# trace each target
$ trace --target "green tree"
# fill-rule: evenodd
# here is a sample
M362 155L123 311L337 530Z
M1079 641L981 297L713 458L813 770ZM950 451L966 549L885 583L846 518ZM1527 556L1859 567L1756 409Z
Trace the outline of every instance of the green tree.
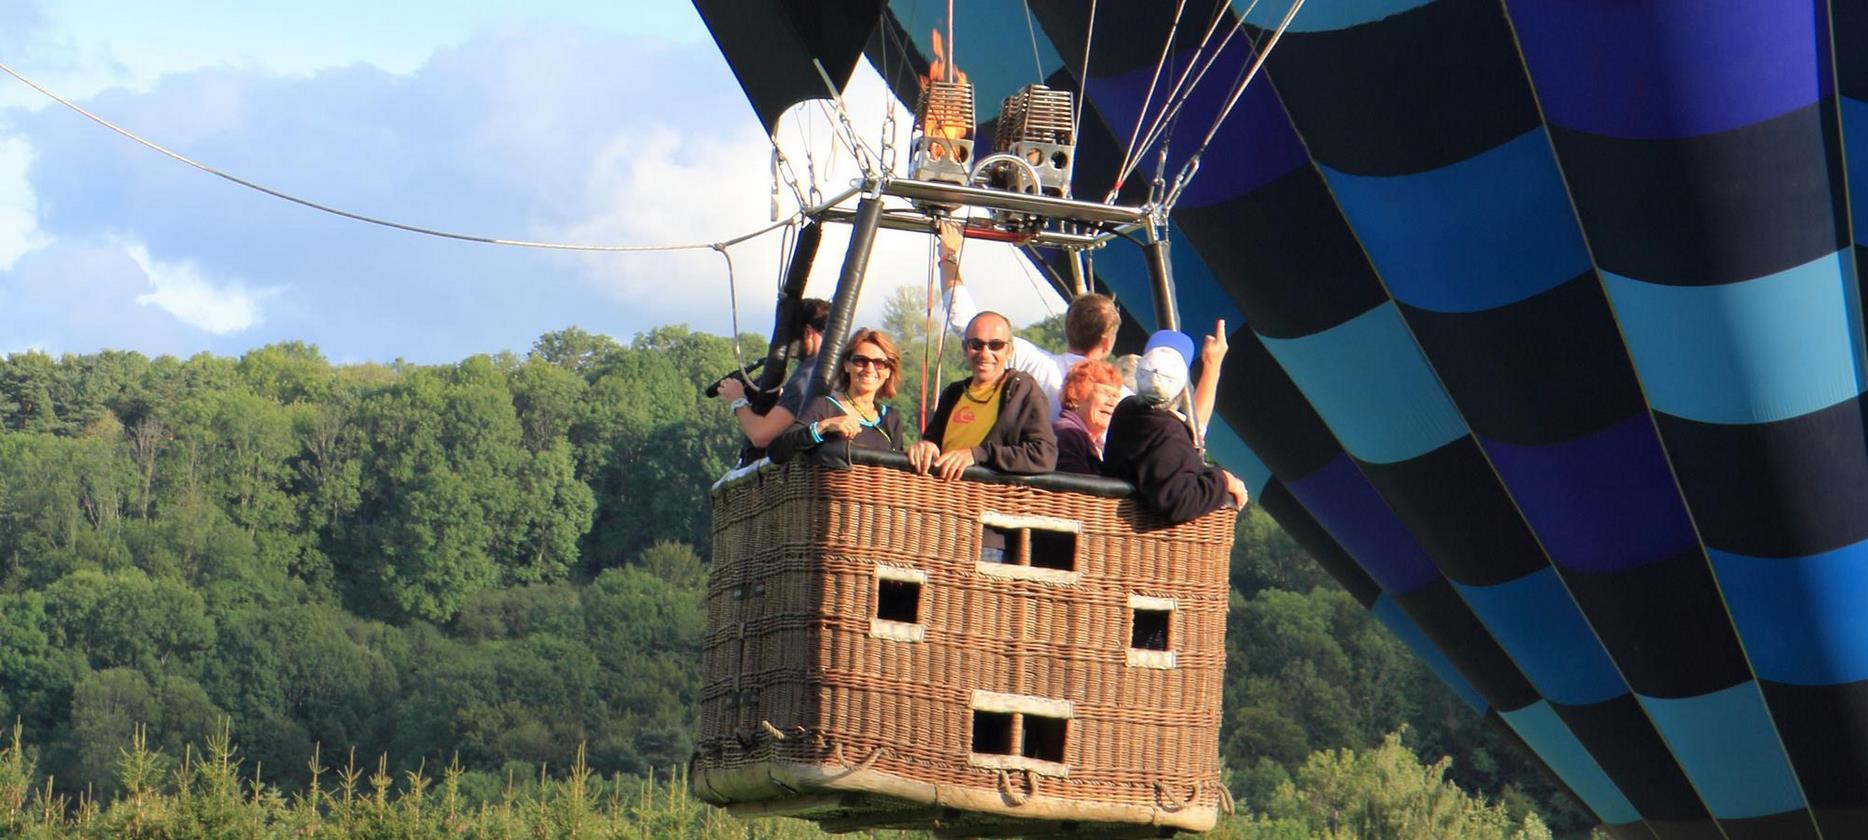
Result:
M156 712L155 698L144 675L131 668L113 668L89 673L75 687L71 703L67 744L56 772L82 785L94 787L100 795L108 797L118 792L116 770L118 753L129 744L137 727L149 721Z
M214 644L215 628L201 595L181 581L151 578L136 568L114 573L80 570L56 582L45 589L45 614L53 643L84 652L93 668L132 667L148 675L160 673L174 664L191 662Z
M282 403L309 402L320 401L328 395L332 379L330 366L316 346L297 341L291 341L266 346L250 351L240 359L237 368L239 376L255 394Z
M1450 758L1425 764L1403 744L1399 733L1390 733L1373 749L1358 751L1344 749L1319 751L1306 758L1291 780L1280 785L1259 817L1225 828L1216 837L1257 838L1316 837L1349 840L1548 840L1553 835L1533 813L1513 815L1505 807L1468 794L1445 778Z

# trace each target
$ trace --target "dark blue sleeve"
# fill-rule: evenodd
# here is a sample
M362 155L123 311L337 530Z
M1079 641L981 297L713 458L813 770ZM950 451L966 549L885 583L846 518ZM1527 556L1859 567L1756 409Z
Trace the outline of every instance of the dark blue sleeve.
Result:
M800 362L783 387L775 407L787 409L795 417L800 416L805 391L815 366L814 359L807 359Z

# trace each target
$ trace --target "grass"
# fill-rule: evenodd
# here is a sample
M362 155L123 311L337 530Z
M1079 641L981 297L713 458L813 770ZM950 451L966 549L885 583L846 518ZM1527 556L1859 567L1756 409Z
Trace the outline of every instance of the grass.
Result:
M691 796L682 771L645 778L596 779L580 755L562 778L551 778L542 767L537 780L509 780L495 800L475 802L462 791L463 768L451 765L435 777L417 769L397 777L387 770L387 757L379 757L372 768L358 765L353 754L342 767L326 767L315 751L309 762L312 778L305 790L287 793L260 780L258 767L246 772L225 729L197 754L192 747L176 758L149 749L141 732L121 752L117 772L124 791L106 804L84 795L74 799L54 793L52 779L36 777L35 762L16 724L9 744L0 748L0 837L33 840L144 838L158 840L244 840L248 838L343 838L347 840L416 840L424 838L702 838L709 840L786 840L827 837L811 823L782 819L740 820ZM915 834L888 832L884 836L911 837Z

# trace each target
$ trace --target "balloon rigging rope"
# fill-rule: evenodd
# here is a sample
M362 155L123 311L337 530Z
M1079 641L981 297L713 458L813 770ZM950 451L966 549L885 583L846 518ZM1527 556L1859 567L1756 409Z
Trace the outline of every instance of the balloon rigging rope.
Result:
M1043 83L1044 75L1035 33L1035 28L1030 7L1029 0L1024 0L1024 10L1034 63L1034 74L1038 83Z
M1161 139L1211 68L1216 65L1220 56L1241 28L1260 0L1250 0L1245 10L1239 14L1225 36L1204 62L1190 62L1186 72L1181 75L1181 82L1186 82L1191 73L1192 80L1183 87L1179 81L1167 96L1172 103L1164 107L1137 148L1147 150ZM1195 55L1204 54L1226 7L1223 3L1220 7L1221 14L1215 18ZM1125 181L1142 162L1139 154L1121 170L1116 179L1118 183ZM1196 63L1200 66L1196 73L1193 68Z
M1130 169L1132 157L1136 157L1135 143L1139 137L1159 81L1175 40L1184 10L1186 0L1177 0L1175 15L1162 47L1160 56L1154 68L1150 83L1137 115L1119 171ZM1106 203L1113 202L1122 186L1122 181L1119 177L1114 183L1105 199Z
M439 238L515 247L586 252L635 253L715 250L725 254L725 249L794 223L804 216L804 209L749 233L716 242L608 245L546 242L500 238L450 232L403 223L345 210L289 194L236 176L173 151L117 125L40 85L1 62L0 70L56 102L113 132L174 160L206 173L258 192L315 210L356 221Z
M1299 11L1303 6L1306 0L1295 0L1263 48L1242 75L1224 106L1220 111L1205 136L1177 175L1173 187L1163 201L1163 207L1172 209L1188 182L1197 174L1201 156L1214 139L1223 123L1263 66Z
M1071 127L1071 135L1073 139L1080 136L1079 131L1081 114L1086 102L1087 80L1089 78L1090 62L1097 12L1097 0L1091 0L1085 35L1085 43L1082 61L1080 65L1079 85L1073 111Z

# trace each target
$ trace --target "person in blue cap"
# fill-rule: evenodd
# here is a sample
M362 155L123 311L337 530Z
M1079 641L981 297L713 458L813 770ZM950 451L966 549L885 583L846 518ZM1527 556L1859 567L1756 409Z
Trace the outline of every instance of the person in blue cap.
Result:
M1174 523L1190 521L1227 505L1242 510L1249 500L1243 482L1222 469L1204 464L1188 420L1174 409L1187 387L1193 352L1193 340L1180 332L1163 330L1152 335L1136 368L1136 395L1120 402L1112 415L1104 452L1103 474L1134 483L1142 500ZM1225 354L1223 321L1202 351L1201 384L1196 393L1209 396L1217 390L1218 359ZM1208 396L1193 408L1196 419L1203 427L1213 408Z

